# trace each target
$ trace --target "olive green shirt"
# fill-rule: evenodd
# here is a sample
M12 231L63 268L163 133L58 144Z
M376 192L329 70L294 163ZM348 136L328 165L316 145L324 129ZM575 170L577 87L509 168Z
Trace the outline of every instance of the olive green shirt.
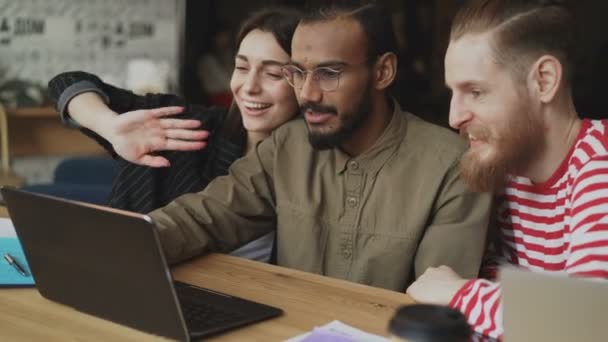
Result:
M491 202L491 195L468 192L460 177L458 167L459 158L465 147L460 138L453 132L426 122L396 107L389 125L372 147L357 157L350 157L339 149L316 150L309 145L307 125L301 118L285 124L263 141L251 153L233 163L227 176L216 178L203 192L185 195L150 214L159 227L159 235L168 260L175 263L208 251L227 252L276 229L277 237L277 263L283 266L389 289L402 291L429 266L448 265L465 278L477 276L485 243Z

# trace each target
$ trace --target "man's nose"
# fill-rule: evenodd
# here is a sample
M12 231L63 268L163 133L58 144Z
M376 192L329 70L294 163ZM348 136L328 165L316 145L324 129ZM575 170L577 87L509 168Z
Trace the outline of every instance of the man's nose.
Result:
M310 102L320 102L322 97L322 91L320 88L318 81L314 78L312 73L308 73L305 77L306 77L303 84L301 90L300 88L299 92L301 103Z
M449 118L449 124L452 128L456 129L460 129L463 124L471 120L473 116L472 112L467 108L457 96L452 96L450 103Z

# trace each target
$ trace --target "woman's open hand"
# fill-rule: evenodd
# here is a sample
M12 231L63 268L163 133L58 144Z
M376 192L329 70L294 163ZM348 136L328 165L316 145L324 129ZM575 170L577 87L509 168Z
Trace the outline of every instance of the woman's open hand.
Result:
M117 115L100 129L104 131L104 136L112 145L117 154L126 160L138 164L153 167L166 167L171 165L166 158L153 154L159 151L190 151L202 149L206 146L209 132L198 128L202 125L199 120L170 118L182 112L184 107L164 107L153 109L137 110Z

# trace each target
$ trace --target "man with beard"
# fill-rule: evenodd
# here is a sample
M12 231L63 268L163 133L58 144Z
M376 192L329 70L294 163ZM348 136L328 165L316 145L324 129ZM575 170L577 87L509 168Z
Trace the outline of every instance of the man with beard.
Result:
M494 250L501 257L489 259L482 272L483 276L494 279L498 263L512 264L537 272L564 274L583 277L608 278L608 141L608 121L579 120L572 98L573 19L569 9L555 1L501 0L479 0L471 2L460 11L453 22L450 43L445 57L446 83L453 92L450 111L450 124L469 140L470 146L462 160L463 177L472 188L479 191L503 190L498 212L499 236ZM487 279L464 279L445 266L427 270L407 291L416 301L450 305L464 312L472 326L480 333L498 338L502 336L502 308L499 285Z
M292 61L282 69L288 82L294 87L304 118L291 121L278 129L246 156L233 164L228 176L216 178L202 193L184 195L167 206L150 214L158 224L162 243L169 261L176 262L210 251L227 252L276 229L276 261L279 265L403 292L427 267L448 264L463 276L477 276L485 243L491 196L468 191L458 172L458 161L465 147L456 134L425 122L403 111L386 93L394 79L397 67L393 32L385 12L375 4L359 7L334 7L316 11L302 19L295 32L292 44Z

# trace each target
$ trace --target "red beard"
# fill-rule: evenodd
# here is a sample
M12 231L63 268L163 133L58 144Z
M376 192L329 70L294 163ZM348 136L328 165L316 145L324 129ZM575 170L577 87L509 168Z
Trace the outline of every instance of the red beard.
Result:
M488 192L497 190L504 186L508 174L525 170L532 160L544 148L543 139L544 132L542 123L536 116L532 115L522 107L510 116L513 117L507 125L498 130L491 132L483 127L472 125L464 126L459 133L467 139L469 132L476 138L484 142L484 146L468 150L462 157L460 164L462 177L472 191L481 192Z

